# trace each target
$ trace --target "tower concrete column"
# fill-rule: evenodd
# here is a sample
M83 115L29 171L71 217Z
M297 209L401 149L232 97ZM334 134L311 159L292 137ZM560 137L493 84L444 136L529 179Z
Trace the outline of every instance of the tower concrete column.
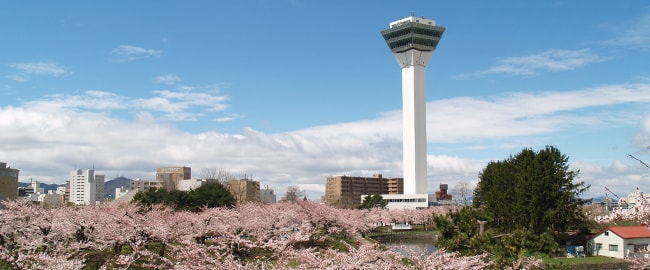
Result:
M436 21L412 16L390 23L390 29L381 31L383 36L402 70L403 124L403 164L404 194L427 194L427 165L426 120L426 78L425 69L445 29L435 25Z

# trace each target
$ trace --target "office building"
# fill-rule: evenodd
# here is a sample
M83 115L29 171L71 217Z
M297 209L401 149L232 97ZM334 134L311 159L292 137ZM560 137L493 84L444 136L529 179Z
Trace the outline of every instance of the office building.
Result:
M136 192L142 191L144 192L148 191L153 188L156 189L164 188L164 186L163 182L157 181L150 181L138 179L134 180L131 180L130 183L129 190Z
M74 170L70 173L70 178L69 183L70 187L69 192L69 201L77 205L87 205L96 203L96 190L94 170L88 170L84 171L80 169Z
M184 180L191 179L191 167L163 167L157 168L156 175L156 181L161 182L163 188L167 189L168 191L175 190L180 180Z
M104 201L104 197L105 191L104 186L105 180L105 176L103 175L95 175L96 195L95 194L96 201Z
M239 180L233 180L227 181L224 185L230 192L238 203L253 202L261 202L260 183L257 181L250 179L241 179Z
M261 202L266 204L275 203L277 202L277 197L273 189L269 189L267 185L265 188L260 190L260 198Z
M10 168L5 162L0 162L0 200L13 199L17 199L18 195L18 183L19 169Z
M386 194L399 194L403 193L404 184L402 178L385 178L380 174L376 174L371 177L366 177L342 175L338 176L331 176L327 178L326 187L326 192L322 200L327 204L335 207L353 209L360 206L363 195Z

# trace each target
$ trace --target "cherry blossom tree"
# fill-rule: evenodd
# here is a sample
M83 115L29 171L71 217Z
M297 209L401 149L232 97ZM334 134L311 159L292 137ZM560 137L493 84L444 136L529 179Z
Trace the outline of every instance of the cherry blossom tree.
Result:
M380 209L360 210L347 210L307 201L271 204L240 204L233 208L205 208L198 212L180 211L161 205L143 206L132 204L111 204L46 208L23 201L0 202L0 259L19 269L75 269L93 267L103 269L126 269L134 267L177 269L316 269L450 269L443 265L460 269L480 269L489 265L484 256L463 257L455 253L442 252L405 255L369 244L355 245L354 240L360 240L360 233L366 232L390 220L408 220L419 223L427 222L434 215L446 212L441 208L407 211L389 211Z
M642 193L640 193L637 199L637 203L635 205L625 209L617 209L613 210L610 214L596 217L596 221L602 223L614 223L626 221L635 221L641 223L650 224L650 198L648 198Z

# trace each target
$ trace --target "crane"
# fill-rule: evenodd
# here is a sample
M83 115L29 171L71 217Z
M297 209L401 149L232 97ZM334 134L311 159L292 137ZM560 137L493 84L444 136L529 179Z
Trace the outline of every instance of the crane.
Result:
M627 156L638 161L647 168L650 169L650 166L643 161L634 156L630 154L626 154L629 155ZM648 148L650 149L650 145Z
M619 201L619 204L622 199L616 194L607 187L605 187L605 190L615 196Z
M607 196L608 193L607 192L611 193L612 195L618 199L618 206L621 207L626 207L626 200L621 198L617 194L612 191L607 187L605 187L606 193L605 195ZM609 209L608 206L608 202L606 202L606 209L610 210Z

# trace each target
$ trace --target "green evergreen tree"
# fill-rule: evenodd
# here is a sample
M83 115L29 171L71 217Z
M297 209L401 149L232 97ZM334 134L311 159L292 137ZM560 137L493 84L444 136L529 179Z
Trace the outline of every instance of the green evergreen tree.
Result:
M139 192L134 196L133 201L144 205L163 204L172 206L178 210L185 210L197 212L203 208L224 207L232 207L235 203L235 199L231 193L219 182L210 182L204 184L197 188L188 192L177 190L168 191L164 189L152 189L146 192Z
M189 202L186 210L194 211L198 211L202 208L226 207L230 207L234 205L236 201L234 197L221 183L217 182L210 182L202 185L198 188L189 192Z
M491 214L484 209L468 206L447 214L434 216L434 223L440 235L436 243L436 247L451 251L458 252L466 256L470 256L482 254L487 254L492 265L487 269L504 269L510 266L518 259L540 253L556 255L562 254L562 250L552 235L548 232L538 235L534 234L530 231L522 228L505 231L497 227L491 227ZM484 233L480 234L480 221L486 221Z
M386 200L384 200L382 196L378 194L373 194L375 195L369 195L365 197L362 203L359 207L359 209L382 208L385 208L388 203Z
M536 152L530 149L524 149L518 154L503 161L490 162L484 170L479 175L480 180L475 191L474 206L484 208L491 216L493 225L504 230L525 229L535 234L540 235L550 229L557 232L581 228L585 225L586 219L581 211L581 206L587 202L577 197L590 187L581 182L574 182L580 171L569 170L568 157L564 155L555 147L548 146L544 149Z

